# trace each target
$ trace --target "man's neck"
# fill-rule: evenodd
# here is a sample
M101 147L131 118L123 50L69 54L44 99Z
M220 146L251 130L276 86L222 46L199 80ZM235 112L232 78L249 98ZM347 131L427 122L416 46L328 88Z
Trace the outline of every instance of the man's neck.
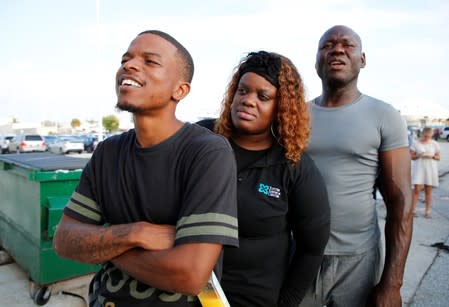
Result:
M361 92L358 89L356 84L349 84L345 86L341 87L335 87L325 86L323 83L322 94L319 98L316 103L321 106L326 107L338 107L346 105L351 104L361 96Z
M184 123L179 120L174 116L167 118L158 118L147 116L138 115L134 115L134 121L137 141L141 147L149 147L154 146L164 141L176 133L182 127Z

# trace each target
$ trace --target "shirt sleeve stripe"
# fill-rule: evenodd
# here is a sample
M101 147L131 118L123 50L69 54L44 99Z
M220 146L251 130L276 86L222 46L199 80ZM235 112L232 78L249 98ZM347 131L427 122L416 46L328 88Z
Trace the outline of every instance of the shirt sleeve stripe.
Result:
M185 227L191 224L204 223L214 223L227 224L234 227L238 227L238 223L237 218L233 217L229 215L216 213L207 213L203 214L194 214L189 216L183 217L177 221L177 228Z
M71 198L70 201L72 203L77 204L87 209L97 213L101 215L101 211L100 210L96 210L93 208L86 205L82 203L81 203L73 198Z
M73 200L90 208L95 211L100 212L100 211L99 207L95 201L75 191L72 195L71 198L73 198Z
M102 219L101 215L97 212L89 208L86 208L70 200L67 206L69 209L85 217L97 222L100 222Z
M210 225L212 226L194 226L181 229L176 232L176 240L186 237L207 235L214 236L224 236L234 238L238 238L238 233L237 229L233 229L225 226Z

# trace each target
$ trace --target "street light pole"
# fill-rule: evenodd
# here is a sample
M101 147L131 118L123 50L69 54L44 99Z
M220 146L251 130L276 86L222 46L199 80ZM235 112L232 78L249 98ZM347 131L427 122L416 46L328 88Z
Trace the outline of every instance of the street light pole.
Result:
M100 30L100 0L96 0L96 54L96 72L97 80L99 79L100 75L100 69L99 64L101 56L101 42L100 37L101 39ZM103 134L102 119L100 107L100 103L97 102L97 110L99 118L98 119L98 141L102 141L103 139Z

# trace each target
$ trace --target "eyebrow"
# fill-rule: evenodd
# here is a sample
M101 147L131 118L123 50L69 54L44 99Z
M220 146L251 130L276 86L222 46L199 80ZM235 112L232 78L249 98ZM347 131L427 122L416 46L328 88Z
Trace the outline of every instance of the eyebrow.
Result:
M259 92L261 92L268 95L269 93L271 96L272 92L274 92L278 89L274 89L262 87L257 90ZM250 88L251 87L244 82L239 82L238 87L242 87L246 89Z
M144 52L143 55L146 56L155 56L160 58L163 57L159 54L154 52Z
M159 58L163 58L162 57L159 53L152 52L146 51L148 52L143 52L143 55L146 56L155 56ZM125 52L122 56L122 57L129 56L132 54L129 52Z
M340 41L349 42L357 42L357 39L350 36L341 36L343 37L333 38L335 37L324 39L326 40L322 40L323 43L332 42Z

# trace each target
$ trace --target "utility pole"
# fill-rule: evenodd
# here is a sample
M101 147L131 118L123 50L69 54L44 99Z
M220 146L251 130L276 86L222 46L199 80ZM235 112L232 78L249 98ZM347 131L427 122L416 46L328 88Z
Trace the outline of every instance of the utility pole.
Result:
M97 34L96 43L96 75L98 80L100 76L100 69L99 64L101 57L101 43L100 12L100 0L96 0L96 36ZM102 118L100 108L100 103L97 102L97 110L99 118L98 119L98 141L102 141L104 137L103 136Z

